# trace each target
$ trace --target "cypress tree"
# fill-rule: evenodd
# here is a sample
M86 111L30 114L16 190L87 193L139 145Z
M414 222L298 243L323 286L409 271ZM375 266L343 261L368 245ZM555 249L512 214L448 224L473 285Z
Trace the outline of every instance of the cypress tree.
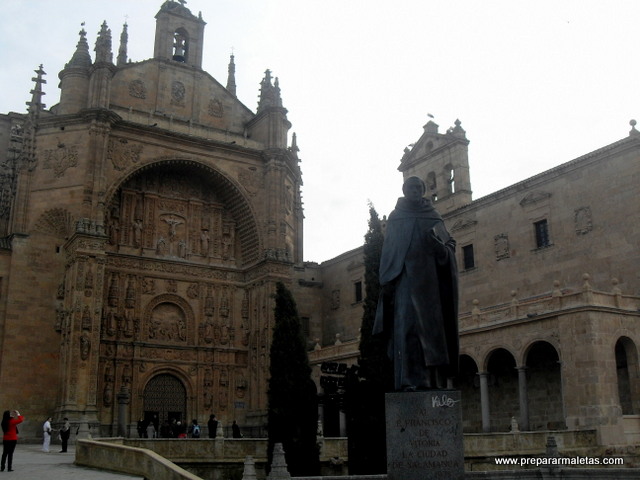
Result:
M386 339L372 335L380 289L379 280L379 269L383 238L382 224L374 206L369 204L369 228L366 234L363 250L365 269L365 294L361 327L360 354L357 373L347 376L346 398L349 438L349 473L353 475L382 474L386 473L386 430L384 394L392 389L392 370L391 363L387 355L387 344Z
M385 339L378 336L374 337L372 333L378 302L380 290L379 275L380 260L384 238L381 221L373 205L369 204L369 210L370 216L368 224L369 228L365 236L365 241L363 249L363 253L365 268L365 293L361 331L359 366L359 377L375 386L381 391L386 391L391 387L392 371L391 363L387 355L387 343Z
M276 285L275 304L275 323L270 354L270 375L268 397L268 430L269 438L268 447L269 465L271 462L274 444L282 442L289 471L292 476L310 476L319 474L319 454L316 441L317 423L317 394L314 382L311 378L311 370L296 305L291 292L279 281Z

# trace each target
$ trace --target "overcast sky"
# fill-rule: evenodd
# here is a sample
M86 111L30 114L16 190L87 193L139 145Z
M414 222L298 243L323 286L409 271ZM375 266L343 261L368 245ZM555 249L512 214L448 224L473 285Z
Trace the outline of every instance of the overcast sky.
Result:
M305 213L305 260L324 261L361 245L367 228L369 199L381 215L388 214L401 194L402 177L397 168L405 147L420 137L431 113L443 133L459 118L470 142L469 151L473 195L476 199L628 136L630 120L640 116L638 101L640 1L592 0L565 1L407 0L188 0L186 7L206 20L203 68L225 86L230 52L234 51L238 99L255 112L260 82L267 67L279 78L283 101L300 149ZM155 17L162 0L3 0L0 28L5 42L0 54L0 112L25 112L35 70L41 63L47 74L45 102L49 108L59 101L58 73L73 55L83 21L92 53L101 22L105 21L112 30L115 60L123 22L128 22L128 55L133 62L153 57Z

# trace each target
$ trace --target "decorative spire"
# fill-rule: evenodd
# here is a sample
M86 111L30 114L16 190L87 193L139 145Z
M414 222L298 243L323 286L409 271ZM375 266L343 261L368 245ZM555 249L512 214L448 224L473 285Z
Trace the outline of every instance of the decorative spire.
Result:
M461 126L461 121L457 118L455 122L454 121L455 127L451 128L451 132L454 136L462 138L466 138L466 132Z
M39 117L39 113L47 106L42 103L42 96L46 94L42 90L42 85L47 83L42 76L47 74L43 69L43 65L41 64L38 70L33 71L37 74L37 77L33 77L32 79L35 83L34 89L31 90L32 98L30 102L26 102L30 119L35 123L35 120Z
M282 101L280 93L279 82L277 78L275 80L275 85L272 84L271 70L265 70L265 76L261 82L261 88L258 106L258 113L269 107L282 107Z
M36 153L36 132L41 111L46 107L42 102L42 97L45 93L42 90L42 84L46 83L42 75L46 75L41 64L38 70L34 70L37 76L32 78L35 83L35 87L31 90L32 98L30 102L26 102L28 114L24 125L23 146L20 169L26 168L31 172L35 167L37 160Z
M117 65L120 66L127 64L127 52L128 34L127 29L128 27L125 21L123 28L120 38L120 43L118 55L117 60Z
M95 47L96 57L96 63L112 63L113 54L112 53L112 42L111 31L108 27L106 21L104 21L101 27L101 31L99 32Z
M88 43L86 39L86 32L83 27L79 33L80 38L77 44L76 49L71 59L65 66L65 68L74 67L82 67L87 68L92 65L92 60L89 51L89 47Z
M297 134L293 131L291 145L289 149L293 154L297 159L299 149L297 145Z
M234 56L232 52L230 57L230 61L228 67L228 77L226 89L234 96L236 96L236 92L235 69Z

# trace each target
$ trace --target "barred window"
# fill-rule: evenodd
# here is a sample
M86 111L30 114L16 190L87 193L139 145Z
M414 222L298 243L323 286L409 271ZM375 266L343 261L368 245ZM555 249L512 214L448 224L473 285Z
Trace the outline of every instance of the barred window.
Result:
M463 266L464 270L469 270L475 268L475 260L474 256L473 243L462 247L463 262Z
M550 242L548 224L547 220L543 219L534 223L536 246L537 248L541 248L549 246Z
M362 281L358 281L354 283L354 295L355 303L361 302L363 300L362 285Z

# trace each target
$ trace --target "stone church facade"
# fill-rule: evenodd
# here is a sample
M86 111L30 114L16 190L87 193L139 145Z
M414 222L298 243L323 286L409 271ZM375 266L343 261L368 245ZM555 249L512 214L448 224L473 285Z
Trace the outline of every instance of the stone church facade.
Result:
M103 23L92 59L84 30L60 75L60 103L46 110L43 101L44 70L37 69L27 115L2 115L2 147L8 153L2 177L1 325L0 398L6 408L18 408L37 424L48 415L85 422L103 434L116 433L119 404L125 404L130 423L157 414L160 420L205 421L212 412L227 426L235 419L242 425L264 426L270 341L273 324L272 296L277 281L291 282L294 263L302 261L301 175L294 136L289 140L290 126L277 81L268 70L260 84L258 112L251 111L236 98L234 57L230 60L226 86L202 70L204 21L179 2L166 1L158 11L153 58L131 63L126 55L128 30L124 25L117 52L112 46L111 30Z
M131 426L139 417L204 421L214 412L225 426L236 420L245 428L265 426L275 283L283 280L293 291L308 339L317 388L324 401L323 418L327 435L346 434L340 403L330 401L321 381L322 362L357 363L364 285L362 249L355 249L320 264L304 262L300 167L295 138L276 81L267 70L261 84L255 113L236 98L234 57L230 59L225 86L202 70L204 20L179 3L169 0L158 10L153 58L138 63L127 60L127 25L121 32L117 53L106 23L97 37L93 59L84 30L60 75L60 103L47 110L44 104L44 69L37 70L27 114L0 114L0 149L7 154L0 170L0 404L27 414L26 431L37 432L45 416L67 417L104 435L118 434L118 413L122 407ZM473 199L467 135L458 121L444 133L430 120L421 138L401 158L396 188L400 196L402 177L421 176L458 245L461 291L461 374L457 386L462 390L465 432L481 435L515 430L593 432L600 445L634 444L640 437L640 392L638 350L640 339L639 213L640 135L634 125L626 138L480 199Z

